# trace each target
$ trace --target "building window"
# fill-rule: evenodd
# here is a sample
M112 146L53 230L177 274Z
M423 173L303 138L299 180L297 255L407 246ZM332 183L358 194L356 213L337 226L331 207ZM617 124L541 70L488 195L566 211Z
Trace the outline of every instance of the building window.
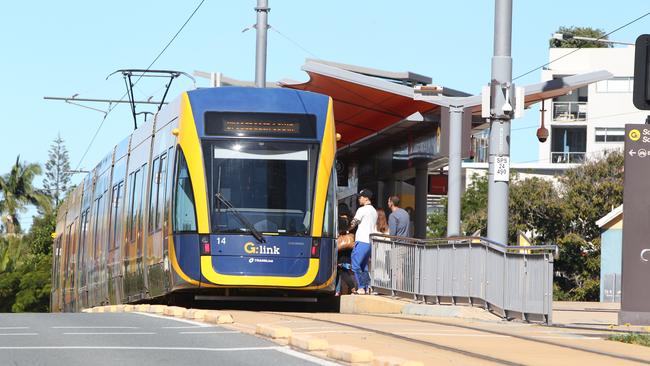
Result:
M585 86L571 91L567 94L553 98L552 109L552 119L555 121L566 121L570 122L575 121L585 121L587 118L588 88ZM557 79L567 75L554 75L554 79Z
M595 142L624 142L625 129L623 128L595 128Z
M580 163L584 162L586 151L586 127L571 127L561 128L553 127L551 131L551 163Z
M616 77L611 79L601 81L596 83L596 91L599 93L631 93L633 89L633 77Z

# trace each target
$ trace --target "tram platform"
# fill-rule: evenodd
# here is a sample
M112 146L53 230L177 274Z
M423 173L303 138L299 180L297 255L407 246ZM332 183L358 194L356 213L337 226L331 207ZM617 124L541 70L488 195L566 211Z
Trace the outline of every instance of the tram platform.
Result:
M454 318L487 321L503 321L500 317L482 308L463 305L451 305L425 304L411 300L375 295L346 295L341 297L341 303L340 312L346 314L395 314ZM583 329L600 329L610 331L631 331L645 333L650 333L650 327L638 326L631 324L618 325L618 312L620 308L620 303L554 301L553 306L553 326Z

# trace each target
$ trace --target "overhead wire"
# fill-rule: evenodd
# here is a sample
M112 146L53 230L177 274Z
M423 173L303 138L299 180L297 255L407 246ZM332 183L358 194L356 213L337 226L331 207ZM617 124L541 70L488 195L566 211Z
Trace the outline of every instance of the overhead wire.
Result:
M133 84L134 87L142 78L144 74L149 70L168 48L178 36L185 27L201 7L206 0L201 0L194 10L187 19L170 40L149 65L143 73L139 75L139 76ZM109 114L116 108L119 103L115 103L116 104L111 107L110 103L108 109L90 141L75 170L79 169L83 161L100 131ZM128 92L125 92L119 101L123 101L126 96L127 96Z
M305 52L312 56L312 57L319 58L319 57L304 47L299 43L281 32L275 27L269 25L269 29L273 30L274 31L282 37L289 41L291 43Z
M551 64L572 54L582 49L584 47L578 47L570 52L566 54L552 60L544 64L534 68L529 71L522 74L512 79L514 81L533 72ZM596 39L598 41L604 39L610 35L650 15L650 12L648 12L631 21L607 33Z

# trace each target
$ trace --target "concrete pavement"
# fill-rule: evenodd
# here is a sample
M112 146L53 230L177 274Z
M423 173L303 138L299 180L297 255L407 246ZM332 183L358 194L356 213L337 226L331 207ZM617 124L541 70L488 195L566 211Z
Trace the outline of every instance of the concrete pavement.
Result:
M104 365L108 366L123 365L153 366L168 365L282 365L334 365L330 362L297 352L287 347L231 329L186 320L141 313L59 313L55 314L0 314L0 365L23 365L27 366L44 365Z

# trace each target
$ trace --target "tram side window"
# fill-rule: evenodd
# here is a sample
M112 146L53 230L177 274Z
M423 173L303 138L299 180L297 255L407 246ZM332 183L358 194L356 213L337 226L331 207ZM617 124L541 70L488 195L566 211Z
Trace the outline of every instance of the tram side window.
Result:
M157 176L157 194L155 216L155 225L154 230L157 231L162 228L163 211L164 203L164 196L166 183L167 173L166 175L167 167L167 162L168 160L166 154L162 154L160 158L160 164L159 173Z
M74 222L68 226L66 238L65 262L64 269L65 273L64 278L64 289L70 289L73 285L72 280L74 277L74 263L73 259L74 253L73 254L74 241L72 237L73 232Z
M121 237L122 229L122 218L120 214L120 211L122 208L124 200L124 182L122 181L113 186L112 192L111 219L110 217L111 223L109 244L111 250L119 248L121 244L122 236Z
M141 175L140 173L139 185L135 188L139 190L136 204L137 210L136 233L146 229L144 229L144 210L147 208L143 207L144 205L144 201L146 192L146 188L145 184L146 180L147 164L143 164L140 169Z
M104 231L103 222L104 222L103 218L105 209L104 204L106 192L100 196L100 197L96 199L95 206L96 208L94 218L95 216L94 229L94 234L93 257L98 259L98 254L99 242L102 237L101 233Z
M79 277L79 282L80 286L84 286L85 282L84 274L86 269L86 261L87 247L89 244L89 227L88 229L90 208L88 208L83 212L81 220L81 225L79 245L77 249L78 255L77 254L78 265L78 269L77 273Z
M155 158L153 162L151 178L150 185L149 210L148 215L148 229L150 233L154 232L156 226L155 219L156 205L157 207L158 190L160 186L159 169L160 162L160 158Z
M196 222L194 200L192 188L186 161L182 151L179 151L179 157L177 179L175 193L174 229L177 231L196 231Z
M329 237L331 238L336 237L336 229L335 224L337 221L335 218L335 205L337 201L335 192L336 188L336 172L333 168L331 174L327 194L327 198L325 206L325 211L323 220L323 224L322 237Z
M140 169L131 174L130 180L131 182L130 203L128 219L127 226L128 224L129 241L132 242L135 240L141 221L141 211L143 173L144 169Z
M53 279L52 284L55 289L59 287L59 280L60 276L59 273L61 262L60 264L61 256L61 238L59 235L54 241L54 250L53 257L54 263L52 277Z
M170 216L170 209L173 205L169 204L172 199L172 191L174 183L173 175L175 171L174 158L174 147L168 148L167 157L168 157L167 161L166 180L164 188L164 203L162 208L163 216L163 222L167 222L167 220Z

